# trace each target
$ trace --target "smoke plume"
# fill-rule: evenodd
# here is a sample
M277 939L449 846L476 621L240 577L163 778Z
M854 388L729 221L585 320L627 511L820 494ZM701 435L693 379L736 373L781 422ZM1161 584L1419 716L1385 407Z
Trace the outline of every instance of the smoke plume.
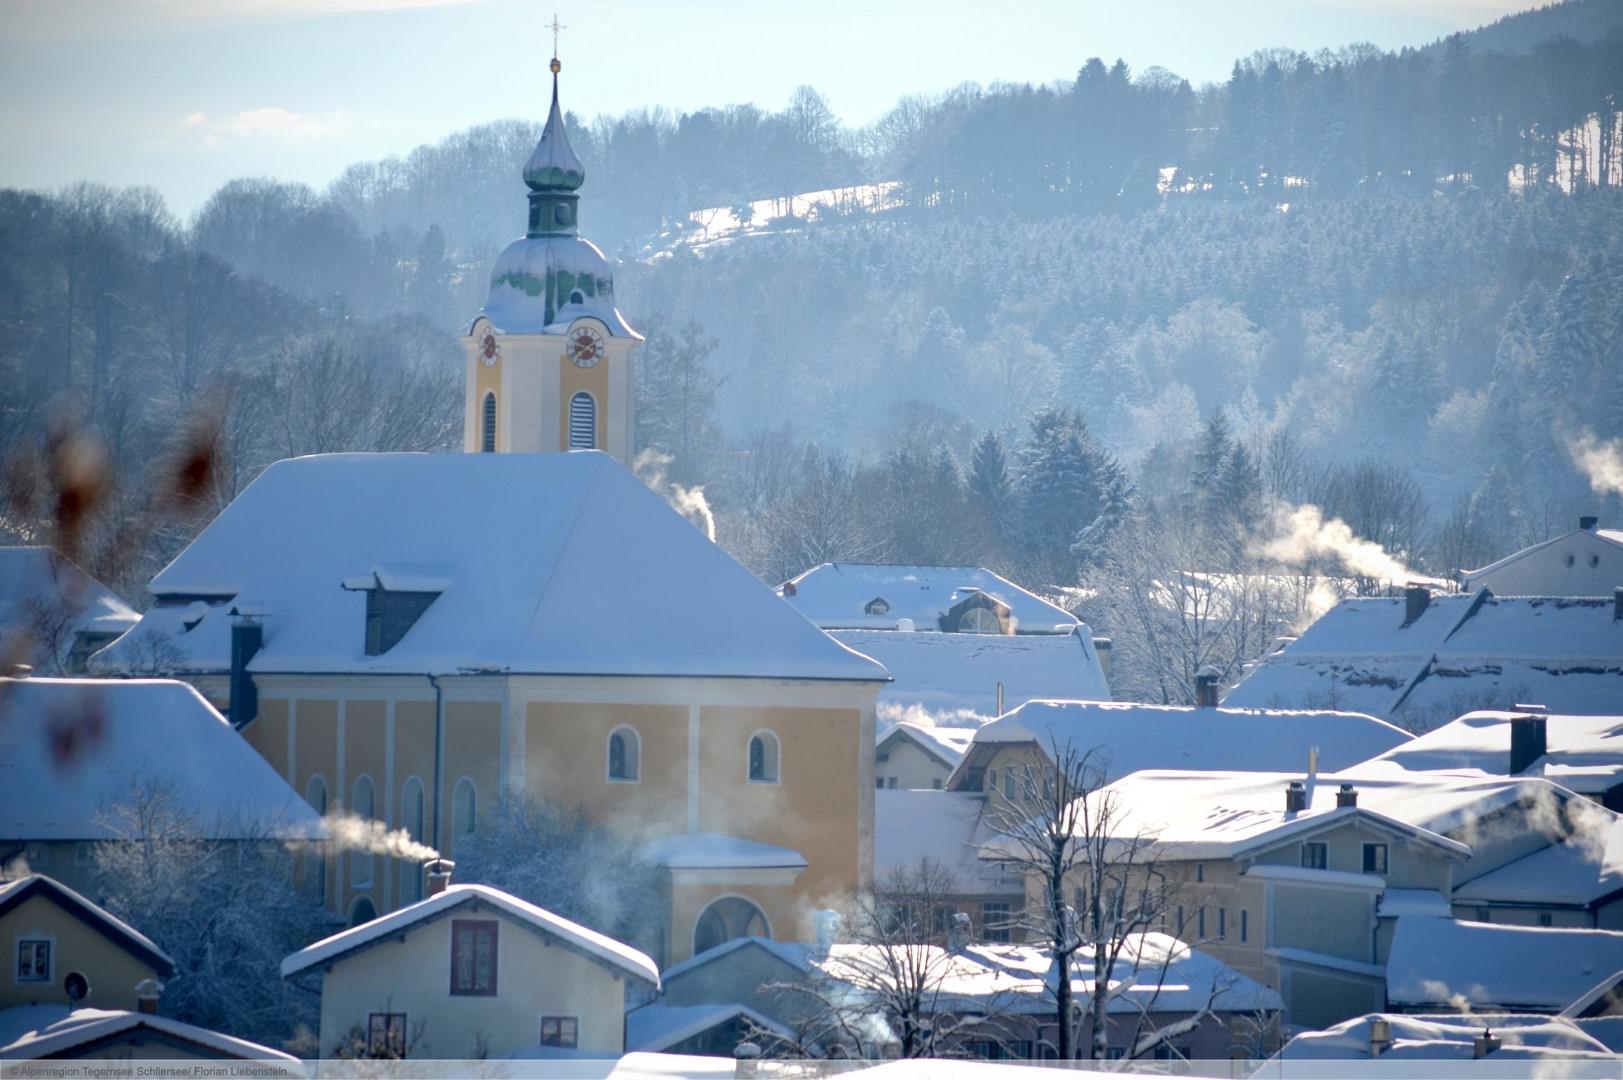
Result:
M1358 537L1347 524L1337 517L1326 520L1321 508L1305 503L1290 510L1281 508L1276 515L1273 538L1260 545L1258 551L1262 557L1288 564L1303 564L1316 557L1333 557L1349 574L1392 582L1416 581L1444 585L1449 583L1419 573L1372 541Z
M672 461L672 456L650 448L639 452L632 464L632 471L645 485L664 498L676 510L702 531L713 543L716 539L716 526L714 514L708 504L702 485L689 488L684 485L667 481L666 470Z
M330 845L338 851L369 853L419 862L438 859L440 854L433 848L413 839L405 828L390 830L385 823L337 809L328 813L323 819Z
M1601 441L1593 431L1586 429L1576 436L1569 436L1563 440L1567 452L1578 469L1585 474L1593 491L1601 495L1614 494L1623 496L1623 438Z

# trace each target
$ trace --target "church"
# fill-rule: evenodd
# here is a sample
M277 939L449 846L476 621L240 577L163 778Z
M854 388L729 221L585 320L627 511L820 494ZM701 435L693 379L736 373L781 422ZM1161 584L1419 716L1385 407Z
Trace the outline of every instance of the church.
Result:
M319 812L342 808L395 829L455 860L458 846L509 798L526 797L585 811L634 840L664 876L664 923L640 943L665 964L746 933L797 941L814 935L813 912L872 877L875 703L888 671L814 627L627 470L633 450L632 355L640 339L614 306L612 272L601 251L575 232L583 168L570 148L558 100L556 59L549 121L522 177L529 190L529 229L496 260L487 303L467 327L465 454L339 454L284 460L265 470L149 586L153 603L138 625L93 658L98 671L120 675L167 674L188 680L227 713L242 737ZM418 863L336 851L304 875L336 916L357 924L421 898L425 884Z

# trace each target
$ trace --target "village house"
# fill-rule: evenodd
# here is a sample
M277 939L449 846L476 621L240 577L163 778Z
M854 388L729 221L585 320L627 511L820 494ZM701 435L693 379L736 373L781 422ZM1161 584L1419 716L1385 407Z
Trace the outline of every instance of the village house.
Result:
M1564 840L1608 825L1615 815L1546 780L1490 778L1480 773L1410 773L1381 761L1331 774L1142 770L1103 789L1116 808L1112 839L1148 843L1163 918L1171 931L1281 993L1290 1024L1320 1027L1385 1007L1386 966L1397 924L1406 916L1449 918L1456 887ZM996 841L982 849L983 858L998 859L1003 850Z
M482 885L448 885L436 874L429 897L315 943L285 959L282 977L320 991L320 1056L390 1056L435 1059L529 1056L619 1056L625 1049L625 1008L628 988L658 990L660 980L656 963L639 951L501 891Z
M148 679L106 680L29 678L0 680L6 716L0 740L0 867L17 861L95 899L95 844L108 840L141 840L141 819L131 811L154 794L161 796L172 825L200 839L244 843L320 842L327 833L319 816L193 687L179 681Z
M902 721L880 730L875 749L875 789L926 789L941 790L969 746L976 729L972 727L945 727Z
M1623 691L1623 593L1601 597L1498 596L1485 587L1468 594L1435 595L1424 586L1410 586L1402 597L1343 599L1295 638L1261 659L1223 698L1226 706L1355 710L1422 732L1476 709L1513 710L1522 703L1537 703L1553 714L1615 713Z
M828 630L904 630L923 633L1016 634L1070 634L1083 624L1072 614L985 568L847 563L825 563L808 570L778 587L783 598L814 623Z
M304 1075L298 1059L262 1046L159 1015L164 982L176 974L175 962L146 936L75 891L45 875L34 874L0 883L0 939L12 970L0 984L0 1059L10 1063L49 1058L134 1060L139 1059L243 1059L281 1066L285 1076Z
M138 623L140 615L99 581L49 547L0 547L0 661L7 671L21 663L49 675L81 674L88 657Z
M876 882L882 886L892 879L914 875L926 860L933 869L943 906L937 917L942 926L957 913L968 917L969 938L976 942L1007 943L1026 939L1021 918L1026 899L1024 877L1014 868L998 861L979 858L980 849L997 838L986 797L980 793L925 790L888 790L876 793Z
M1501 596L1610 597L1623 583L1623 531L1598 528L1598 517L1582 516L1577 529L1523 549L1479 569L1460 572L1459 580L1462 590L1473 593L1484 587Z

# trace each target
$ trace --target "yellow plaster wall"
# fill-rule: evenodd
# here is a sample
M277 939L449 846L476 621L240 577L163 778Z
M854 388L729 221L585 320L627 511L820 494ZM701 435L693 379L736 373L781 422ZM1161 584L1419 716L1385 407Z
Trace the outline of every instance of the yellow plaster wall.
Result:
M403 794L407 783L413 775L422 782L425 795L423 822L425 843L433 845L436 802L433 795L434 767L435 701L402 700L395 703L395 787L393 803L395 818L391 825L404 827L403 808ZM414 862L399 859L394 869L394 897L408 896L404 884L405 875L421 875L421 868Z
M284 700L261 700L258 718L242 730L243 737L285 780L288 776L288 703Z
M7 966L4 976L0 978L0 1009L29 1004L69 1004L62 982L69 971L83 972L91 985L91 993L84 1005L94 1008L136 1010L138 1003L134 988L141 980L159 977L153 968L46 897L35 895L0 917L0 948L4 949ZM19 940L37 937L54 938L51 980L45 983L23 983L15 979Z
M648 838L686 830L689 708L681 706L532 702L526 708L525 790L561 806L583 806L593 818ZM641 740L640 779L635 783L610 781L607 776L607 742L609 734L622 724L635 728Z
M446 855L454 860L456 837L451 834L459 826L452 812L452 799L458 782L464 775L474 782L477 792L477 818L481 821L497 807L500 796L501 705L497 702L468 702L446 701L445 706L445 745L442 808L447 826L443 838ZM432 737L428 745L432 753Z

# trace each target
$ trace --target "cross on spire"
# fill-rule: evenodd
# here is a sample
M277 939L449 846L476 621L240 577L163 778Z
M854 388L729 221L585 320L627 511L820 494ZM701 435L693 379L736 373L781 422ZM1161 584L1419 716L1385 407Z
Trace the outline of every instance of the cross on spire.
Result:
M557 60L558 54L558 37L561 30L568 29L566 25L560 23L556 11L550 24L545 24L544 28L552 30L553 40L553 58Z

